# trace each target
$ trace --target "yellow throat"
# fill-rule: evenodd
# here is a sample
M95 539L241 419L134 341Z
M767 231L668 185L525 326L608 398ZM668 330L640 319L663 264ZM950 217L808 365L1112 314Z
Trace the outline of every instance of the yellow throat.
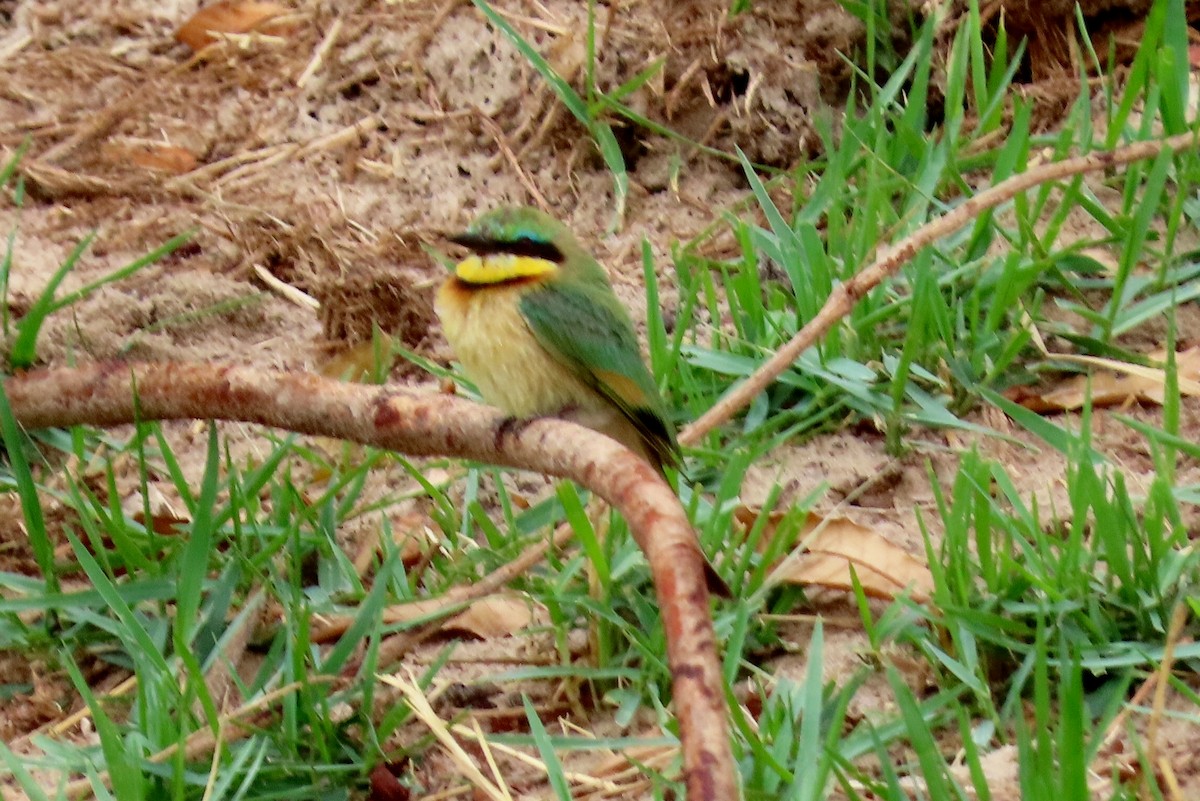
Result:
M471 256L458 263L455 269L455 275L464 282L474 285L498 284L518 279L539 277L551 274L559 269L554 262L540 258L510 254L492 254L484 256Z

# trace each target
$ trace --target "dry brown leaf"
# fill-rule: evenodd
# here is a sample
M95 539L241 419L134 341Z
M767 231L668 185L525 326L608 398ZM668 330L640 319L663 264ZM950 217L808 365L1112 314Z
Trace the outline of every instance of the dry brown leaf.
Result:
M433 524L428 515L414 512L403 515L392 521L393 541L399 543L401 548L400 558L405 567L411 567L423 557L430 546L428 541L423 532Z
M406 761L396 763L377 763L370 773L369 780L371 789L369 797L370 801L408 801L411 797L411 790L401 782L399 778L408 767Z
M481 598L474 602L466 609L448 620L442 628L468 633L481 639L509 636L529 626L534 622L536 605L525 596L514 593L498 593ZM383 611L383 621L388 624L410 622L430 615L445 607L444 599L430 599L389 607Z
M802 553L792 553L778 564L772 574L772 580L838 590L852 590L851 566L867 596L891 600L906 591L917 602L927 601L933 588L933 579L927 565L873 530L844 517L827 518L811 513L788 548L799 542L807 546ZM771 513L763 539L764 545L773 538L783 513ZM743 506L735 515L744 525L752 525L759 513Z
M1162 405L1164 398L1166 375L1165 369L1124 363L1114 360L1083 356L1064 356L1053 354L1055 358L1068 360L1094 367L1105 368L1090 376L1090 396L1093 407L1115 406L1137 401ZM1089 376L1072 376L1053 389L1040 393L1021 388L1010 391L1008 397L1029 409L1039 413L1075 410L1083 407L1089 395ZM1200 345L1176 353L1177 377L1181 395L1200 396ZM1166 352L1160 349L1148 357L1155 363L1165 363Z
M248 0L224 0L202 8L180 27L175 36L178 41L197 51L215 41L214 33L227 33L234 34L258 31L278 33L265 27L271 20L290 12L287 7L271 2L255 2Z
M143 512L139 511L131 516L133 521L144 526L160 536L173 536L179 533L191 522L189 518L176 516L169 513L155 513L151 515L149 525L146 525L146 519Z
M851 570L852 566L864 591L870 597L891 599L907 590L916 602L926 602L933 588L932 576L925 563L915 558L874 531L843 517L824 520L811 515L804 537L823 522L823 526L810 539L805 553L785 561L775 575L780 581L845 590L852 590Z
M444 618L444 610L454 607L454 602L445 598L432 598L390 606L383 610L382 619L385 624L414 623L445 619L445 623L440 626L441 631L458 631L482 639L489 639L509 636L532 625L538 619L546 619L542 608L523 595L511 592L502 592L485 596L472 602L470 606L452 617ZM354 620L352 615L323 615L320 623L313 628L312 637L313 642L328 642L341 636L349 629Z
M104 158L110 163L121 166L132 165L146 169L173 174L184 174L195 168L198 162L196 156L187 149L162 142L142 141L118 141L105 144L102 151Z
M122 508L131 519L161 536L175 536L185 529L192 521L191 515L184 509L176 509L169 501L165 493L154 483L147 483L145 500L139 492L132 493L122 501ZM150 512L150 520L146 520L146 510Z

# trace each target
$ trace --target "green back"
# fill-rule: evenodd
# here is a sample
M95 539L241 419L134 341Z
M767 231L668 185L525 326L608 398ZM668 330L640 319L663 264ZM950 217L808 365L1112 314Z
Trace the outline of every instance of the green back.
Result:
M521 300L520 309L539 342L553 355L569 367L586 383L612 402L637 428L650 452L662 464L678 464L678 445L655 381L642 359L631 320L608 284L585 281L567 283L559 280L530 291Z

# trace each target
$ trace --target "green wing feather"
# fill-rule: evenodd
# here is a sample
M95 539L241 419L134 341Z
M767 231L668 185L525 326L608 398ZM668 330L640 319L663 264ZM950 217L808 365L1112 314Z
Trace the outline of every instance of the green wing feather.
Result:
M555 283L529 291L520 301L521 312L541 345L609 400L634 424L652 454L663 464L679 464L678 445L656 384L642 359L631 319L608 286L587 282L569 284Z

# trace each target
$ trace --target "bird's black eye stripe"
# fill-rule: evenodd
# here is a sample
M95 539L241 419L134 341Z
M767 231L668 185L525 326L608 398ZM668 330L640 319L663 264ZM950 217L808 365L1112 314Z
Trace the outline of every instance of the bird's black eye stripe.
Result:
M561 263L564 259L563 253L557 246L550 242L540 241L525 237L521 237L507 244L509 252L515 255L542 259L556 263Z
M503 254L541 259L557 263L564 262L564 255L558 247L550 242L537 240L527 237L520 237L509 240L498 240L471 234L462 234L450 237L450 241L464 246L480 256Z

